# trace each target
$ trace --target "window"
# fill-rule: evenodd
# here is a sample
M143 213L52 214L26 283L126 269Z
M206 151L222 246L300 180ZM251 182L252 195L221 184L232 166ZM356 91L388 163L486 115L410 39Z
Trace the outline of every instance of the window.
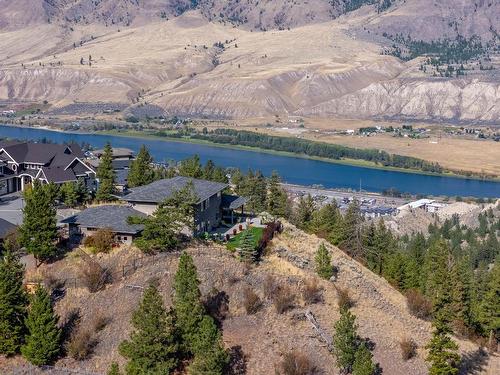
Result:
M124 241L127 241L128 239L127 235L126 237L125 235L123 238Z
M120 241L121 241L121 236L117 236L117 240Z

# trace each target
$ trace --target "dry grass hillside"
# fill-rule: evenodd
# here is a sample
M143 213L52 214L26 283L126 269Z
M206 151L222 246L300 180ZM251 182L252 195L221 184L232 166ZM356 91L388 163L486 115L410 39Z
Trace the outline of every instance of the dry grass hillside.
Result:
M475 7L468 3L420 1L392 1L390 7L379 12L377 3L345 13L352 0L269 1L169 0L126 1L106 0L50 1L0 0L0 100L17 101L47 101L56 108L75 102L114 102L132 106L146 103L160 106L170 114L197 117L242 119L288 114L310 117L367 119L378 118L436 120L497 123L500 118L498 79L496 72L475 72L472 76L453 79L433 78L419 71L420 61L404 63L394 57L381 55L382 50L393 42L381 35L412 35L416 38L453 38L455 33L466 36L477 34L496 43L494 19L499 13L498 2L479 1ZM492 56L491 64L498 65L497 56Z
M241 348L246 359L246 373L250 375L272 374L284 355L294 349L307 355L320 374L338 374L332 355L309 321L304 318L304 313L310 310L327 336L332 334L333 323L339 318L338 289L347 290L354 303L353 310L359 325L359 334L374 343L374 358L381 366L384 374L427 374L424 346L430 337L430 323L414 318L408 311L404 297L384 280L375 275L334 247L327 245L339 270L336 283L319 279L312 270L312 261L315 251L322 240L298 230L287 223L284 233L273 240L271 249L259 266L248 267L234 258L225 248L216 246L194 245L187 250L193 255L199 273L203 295L208 296L220 292L227 293L228 305L222 324L224 341L227 348ZM153 281L158 283L167 305L171 304L172 284L177 265L178 254L172 254L153 264L147 264L122 279L118 277L102 291L92 294L84 288L68 288L63 298L56 303L56 311L62 316L62 322L67 322L72 312L79 311L82 327L92 327L99 321L105 321L104 327L94 335L95 346L89 358L81 361L65 358L58 361L55 366L103 374L111 361L116 360L123 364L123 359L117 352L117 345L127 337L130 330L130 318L141 297L141 288ZM472 342L457 339L465 361L462 373L477 374L497 374L500 358L487 356ZM42 272L52 284L58 279L64 279L78 274L82 259L74 253L64 259L49 266ZM100 263L118 271L138 255L135 250L123 249L99 258ZM273 303L272 284L286 286L288 295L296 296L291 308L279 315ZM407 361L402 360L399 341L410 336L419 346L416 357ZM302 293L306 284L316 280L321 289L321 299L314 304L305 303ZM263 303L256 313L248 314L245 308L245 292L249 288L259 296ZM13 371L28 371L28 366L18 358L3 362L0 370L9 373Z

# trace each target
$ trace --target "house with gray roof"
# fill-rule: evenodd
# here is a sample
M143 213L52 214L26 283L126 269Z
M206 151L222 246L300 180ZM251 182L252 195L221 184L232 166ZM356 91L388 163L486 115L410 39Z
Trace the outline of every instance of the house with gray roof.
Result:
M197 198L195 206L194 215L195 234L211 231L219 226L222 220L223 210L222 199L224 195L223 192L228 186L228 184L186 177L178 176L173 178L156 181L148 185L131 189L130 193L123 196L122 199L127 202L135 209L149 215L152 215L160 203L171 197L173 193L182 189L191 183ZM238 206L238 201L233 203ZM244 204L244 200L239 202Z
M90 236L96 231L100 229L110 229L115 235L115 241L118 243L131 244L134 238L138 237L144 228L143 224L128 224L128 217L145 217L145 214L127 206L121 205L103 205L88 208L76 214L65 219L61 220L61 224L68 225L69 235L72 242L77 242L83 237Z
M92 191L95 187L95 170L84 162L84 155L80 147L76 144L49 144L29 142L18 142L9 141L5 142L0 142L0 196L18 191L22 191L35 180L39 180L43 183L48 183L52 182L58 184L82 180L87 188Z

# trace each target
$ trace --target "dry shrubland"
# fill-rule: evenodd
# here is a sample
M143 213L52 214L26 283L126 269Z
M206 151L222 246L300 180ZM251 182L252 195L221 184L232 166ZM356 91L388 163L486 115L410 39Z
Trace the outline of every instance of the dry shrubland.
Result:
M318 283L316 279L311 278L305 281L303 286L301 290L302 299L306 305L317 303L322 301L322 290Z
M406 361L412 358L416 355L417 345L413 339L409 338L405 338L400 341L400 344L402 359Z
M280 365L280 369L276 372L279 374L286 375L310 375L314 374L315 370L315 366L311 363L308 357L304 354L300 352L296 351L292 351L284 354L283 359Z
M259 310L262 305L262 302L260 298L251 287L246 287L243 291L243 304L247 314L254 314Z
M426 319L430 318L432 311L432 303L421 293L418 290L412 289L405 293L407 301L407 305L411 313L416 317L422 319Z

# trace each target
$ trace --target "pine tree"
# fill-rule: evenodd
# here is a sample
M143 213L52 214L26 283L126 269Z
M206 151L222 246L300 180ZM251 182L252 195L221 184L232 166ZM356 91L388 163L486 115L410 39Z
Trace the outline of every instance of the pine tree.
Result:
M333 347L333 352L336 358L336 363L338 368L345 372L350 372L354 363L356 353L358 346L357 326L355 322L355 316L346 308L342 308L340 319L334 324Z
M182 161L179 166L179 175L187 177L198 178L203 178L203 170L201 165L199 155L194 155L193 157Z
M175 313L177 318L177 326L182 338L182 342L184 351L190 353L194 353L194 347L198 333L198 329L205 313L204 307L201 302L201 296L197 271L192 258L188 253L183 252L180 258L178 269L175 276L174 285L175 292L173 300Z
M334 200L333 203L327 204L318 210L313 212L311 223L310 221L309 229L318 236L323 238L328 239L332 233L341 217L341 215L337 205Z
M120 354L129 359L126 368L127 375L154 374L169 374L173 372L177 366L178 362L178 347L173 314L169 313L165 310L161 295L155 287L152 285L145 290L142 301L132 317L132 323L134 330L130 335L130 339L121 343L119 348Z
M315 205L311 195L309 194L305 197L300 197L294 216L294 224L298 227L302 229L308 229L312 220L315 209Z
M96 174L99 181L98 189L96 195L96 200L102 202L107 202L115 200L114 194L115 192L116 174L114 170L112 162L113 160L113 151L110 143L107 143L104 148L104 150L99 163Z
M58 318L55 314L52 307L49 295L43 287L39 286L36 290L31 302L27 318L25 323L28 330L25 345L22 346L21 351L23 355L28 361L37 366L46 365L52 362L59 354L61 350L61 329L57 326Z
M360 345L355 354L355 358L352 369L352 375L372 375L376 372L376 367L372 359L373 355L372 354L364 343Z
M423 271L426 282L424 290L426 295L431 298L435 302L440 297L442 289L449 286L449 269L448 265L450 256L451 256L449 247L444 240L440 240L433 243L428 250L425 258Z
M497 259L490 273L488 282L486 292L479 307L479 320L486 334L492 335L495 340L500 340L500 261Z
M430 375L454 375L458 373L458 368L460 360L460 356L457 354L458 346L450 337L451 330L446 322L440 321L439 318L434 320L434 328L433 336L426 347L430 351L426 359L431 365L429 372Z
M153 159L145 145L142 145L140 149L136 159L131 163L130 168L128 175L127 180L129 187L136 187L146 185L154 181L155 177L155 173L152 165Z
M14 255L8 250L0 260L0 354L8 355L12 355L18 352L24 338L25 328L24 321L26 317L28 301L24 290L23 283L24 267Z
M76 207L79 201L79 192L77 191L77 187L75 183L73 182L66 182L60 187L59 194L60 192L60 197L66 206L71 207Z
M203 179L208 180L212 180L214 176L216 168L216 167L213 161L212 160L208 160L203 168L203 173L202 175Z
M279 175L274 170L268 182L267 207L267 211L272 215L278 217L286 217L288 213L288 197L284 189L280 185L281 181Z
M248 262L252 262L257 260L257 248L255 242L255 238L251 229L249 228L242 232L239 242L238 253L240 260L246 261Z
M193 344L194 359L189 367L188 371L190 375L222 375L229 361L229 355L223 346L221 334L214 321L210 316L205 315L200 323L198 330L198 333Z
M362 217L361 216L359 203L355 198L349 205L344 217L343 223L339 240L339 246L350 255L354 257L362 255L363 251L362 247L361 226Z
M315 259L315 269L317 274L324 279L329 280L334 274L333 270L332 261L331 257L324 243L321 243L316 252Z
M20 228L20 242L26 249L29 253L34 255L37 260L42 261L46 260L52 257L57 251L55 243L57 238L56 213L54 202L48 189L48 185L42 185L38 180L34 180L33 186L24 191L25 206L23 210L23 223Z
M468 327L472 327L473 323L472 318L472 284L472 274L470 265L470 261L468 257L464 257L456 262L453 266L450 278L452 285L452 309L456 319L462 322Z

